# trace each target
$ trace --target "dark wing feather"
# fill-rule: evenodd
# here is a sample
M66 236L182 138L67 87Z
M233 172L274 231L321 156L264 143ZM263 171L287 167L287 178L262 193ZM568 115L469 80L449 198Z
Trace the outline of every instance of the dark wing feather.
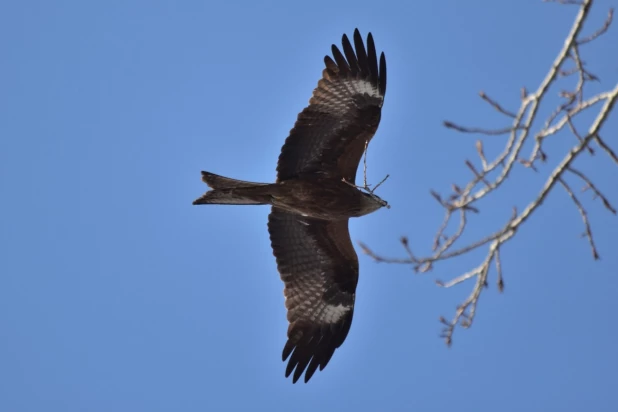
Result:
M381 54L379 67L374 41L370 33L368 37L366 50L359 32L355 29L354 36L355 51L347 36L342 37L343 54L334 44L332 48L333 58L326 56L324 60L326 68L306 108L301 112L282 149L277 165L278 181L309 175L319 175L339 180L343 177L350 182L355 182L356 172L366 144L374 135L379 125L386 87L386 66L384 54Z
M369 32L367 39L368 63L369 68L371 73L371 80L372 84L378 84L378 74L380 73L378 69L378 64L375 46L373 36ZM382 73L382 82L385 86L386 82L386 69ZM384 86L384 91L379 92L384 96L385 88Z
M360 69L356 55L352 46L346 34L342 35L342 44L346 58L350 67L352 76L356 76L360 73Z
M334 352L345 340L351 325L359 270L357 256L350 239L347 220L339 221L325 221L286 212L274 207L269 217L268 227L273 250L281 277L285 285L284 292L289 324L288 333L288 340L283 350L282 357L284 361L290 357L286 371L286 377L293 373L293 382L297 381L306 369L305 382L309 380L318 367L322 370L328 363Z
M367 57L364 44L361 36L359 31L357 29L354 33L354 43L356 51L356 56L361 73L370 73L369 80L371 80L371 70L368 64Z
M350 75L350 68L345 58L341 53L339 49L333 44L332 49L333 56L338 67L338 69L333 73L338 73L342 75ZM329 56L325 56L325 59L330 58Z

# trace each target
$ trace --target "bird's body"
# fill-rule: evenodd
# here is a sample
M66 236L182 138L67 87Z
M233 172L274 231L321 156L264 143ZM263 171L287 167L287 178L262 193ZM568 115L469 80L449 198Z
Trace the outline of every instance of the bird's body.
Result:
M346 220L352 217L360 217L375 211L384 206L385 202L354 187L345 182L328 179L316 178L312 179L293 179L281 182L275 185L281 190L281 195L274 195L272 205L287 211L319 219L330 220ZM322 199L316 203L315 199Z
M283 285L289 325L288 340L283 350L283 360L289 359L285 377L292 374L295 383L305 371L306 383L318 368L322 370L346 338L352 321L359 270L358 259L349 235L347 220L373 212L388 204L375 195L358 189L355 185L357 169L364 150L378 128L386 87L386 64L384 54L378 59L372 36L368 33L366 50L359 32L354 30L354 48L345 34L342 39L343 53L332 45L333 58L326 56L323 74L307 106L300 114L282 148L277 167L277 181L271 184L250 182L233 179L202 171L202 180L212 188L193 204L272 205L268 221L271 244Z
M228 204L269 204L280 209L303 216L326 220L346 220L352 217L359 217L370 213L387 204L375 195L369 194L343 181L338 181L328 178L312 177L304 179L291 179L271 184L247 182L241 182L245 185L233 187L219 186L214 182L219 176L203 171L203 181L212 184L214 189L195 201L195 204L226 204L226 198L230 199ZM232 179L225 178L227 183ZM314 201L321 198L320 202Z

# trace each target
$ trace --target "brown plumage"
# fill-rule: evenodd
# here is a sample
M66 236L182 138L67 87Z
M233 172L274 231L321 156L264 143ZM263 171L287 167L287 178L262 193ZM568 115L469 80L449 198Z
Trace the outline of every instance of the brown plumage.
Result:
M277 181L271 184L240 181L202 171L202 180L213 188L197 200L193 204L236 204L251 205L268 204L272 206L268 222L271 243L284 287L285 302L289 324L287 341L282 352L283 360L289 359L285 374L296 382L304 372L306 383L318 368L322 370L346 338L351 326L359 271L358 258L351 241L348 229L348 219L370 213L386 205L380 198L353 187L359 163L366 145L378 129L386 87L386 64L384 54L378 59L372 35L368 33L366 50L359 32L354 30L354 48L345 34L342 39L343 53L333 44L332 49L333 57L325 56L325 68L307 107L300 114L282 148L277 165Z

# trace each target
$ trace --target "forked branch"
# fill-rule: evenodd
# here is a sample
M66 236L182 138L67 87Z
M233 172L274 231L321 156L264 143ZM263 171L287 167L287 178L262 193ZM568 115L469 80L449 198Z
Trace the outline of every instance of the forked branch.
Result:
M374 192L387 180L389 176L388 174L377 184L372 188L371 187L372 185L368 183L367 178L367 157L368 147L369 141L365 141L364 149L363 164L363 185L357 185L353 183L348 181L344 178L342 178L342 181L347 184L360 190L364 191L373 197L377 200L383 203L384 206L388 209L390 209L390 205L385 201L379 198Z

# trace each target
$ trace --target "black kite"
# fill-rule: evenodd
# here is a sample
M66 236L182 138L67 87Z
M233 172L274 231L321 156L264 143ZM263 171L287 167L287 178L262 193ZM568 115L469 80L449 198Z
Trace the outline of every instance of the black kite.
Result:
M354 30L354 47L344 34L342 39L343 53L333 44L332 49L333 58L326 56L324 60L326 66L307 107L300 114L282 148L278 161L276 184L267 184L235 180L202 171L202 180L212 189L192 204L272 205L268 226L272 247L283 283L289 325L288 336L282 355L284 362L289 356L286 377L293 373L294 384L305 371L305 383L310 379L318 367L321 371L328 363L334 352L344 341L351 327L359 269L358 259L348 232L348 219L365 215L387 205L375 195L354 187L358 166L367 144L375 134L379 124L386 88L386 64L383 52L378 60L372 35L368 33L366 50L359 30Z

